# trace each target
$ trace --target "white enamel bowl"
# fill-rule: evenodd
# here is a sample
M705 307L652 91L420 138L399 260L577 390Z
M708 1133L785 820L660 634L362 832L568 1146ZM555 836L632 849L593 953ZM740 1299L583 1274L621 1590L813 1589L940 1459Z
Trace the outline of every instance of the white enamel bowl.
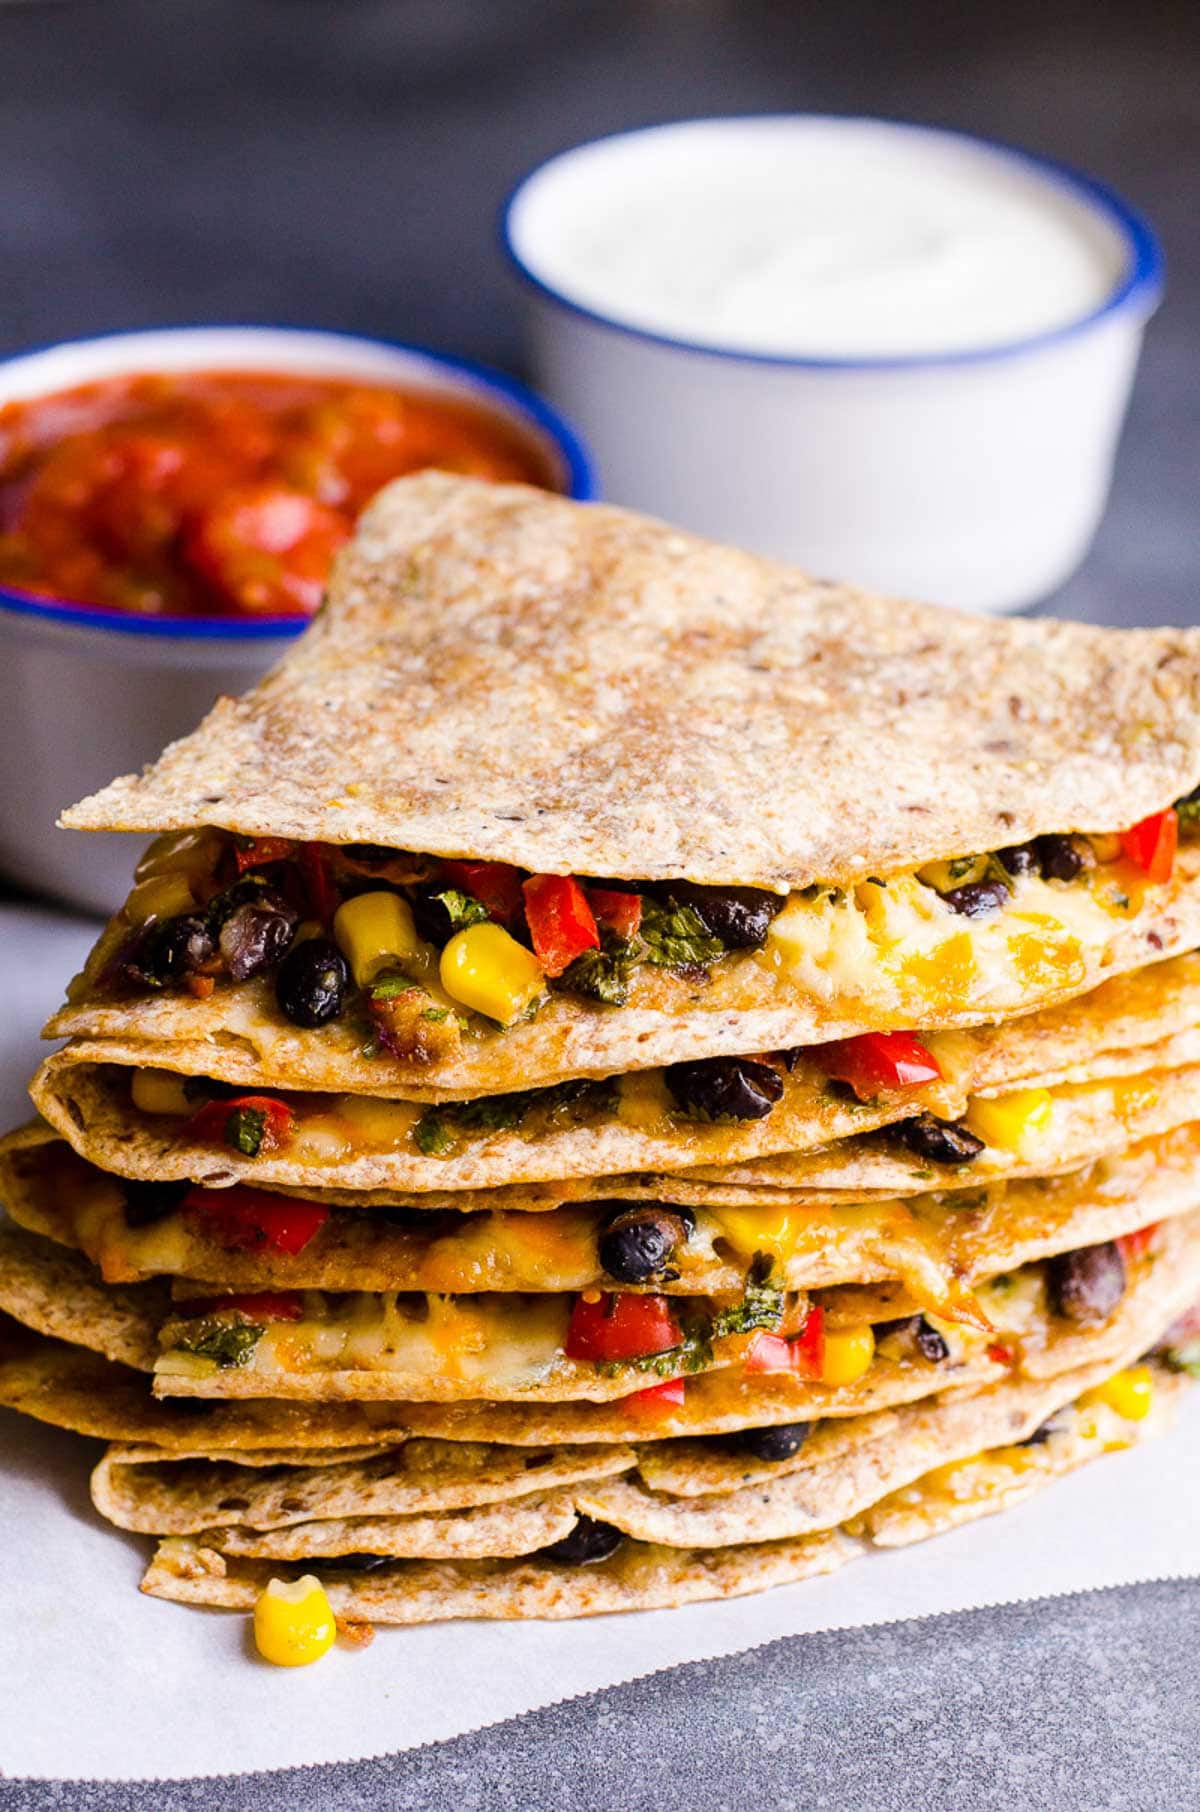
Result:
M280 657L303 628L305 619L143 618L71 601L51 601L0 587L0 872L23 887L98 912L107 912L124 897L142 838L68 833L54 827L61 809L120 774L139 769L172 740L194 727L219 694L243 691ZM239 369L351 378L464 398L508 419L549 462L563 493L584 501L596 495L589 459L570 428L528 391L497 372L411 347L321 331L251 327L207 327L136 332L65 344L0 362L0 405L128 373Z
M526 287L534 377L542 391L580 427L594 454L605 496L723 540L797 563L815 574L980 611L1016 610L1048 595L1081 561L1100 519L1145 323L1162 293L1162 256L1147 222L1104 186L1046 160L956 133L886 122L786 116L701 121L651 128L579 146L538 167L514 192L503 215L503 241ZM956 160L984 160L983 172L1028 189L1032 202L1068 210L1120 274L1100 306L1062 328L978 351L844 358L764 356L647 331L585 305L569 291L562 254L575 224L602 214L606 198L684 181L692 157L713 162L722 147L762 138L766 148L807 131L885 135L902 151L916 133L924 148Z

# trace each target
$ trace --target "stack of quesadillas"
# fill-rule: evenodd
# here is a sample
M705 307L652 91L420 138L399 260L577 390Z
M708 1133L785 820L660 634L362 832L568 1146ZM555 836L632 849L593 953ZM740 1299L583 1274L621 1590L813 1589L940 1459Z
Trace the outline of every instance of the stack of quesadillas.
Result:
M41 1118L1 1147L0 1402L112 1442L92 1481L96 1506L117 1525L158 1537L145 1589L195 1603L250 1606L270 1578L317 1573L345 1624L473 1616L563 1616L728 1595L829 1570L872 1544L901 1544L1008 1504L1095 1455L1131 1445L1167 1418L1191 1364L1200 1273L1200 955L1200 632L1114 632L1052 621L983 621L858 594L615 510L427 473L384 490L337 568L327 606L279 669L160 758L66 814L70 827L154 833L125 906L105 931L47 1035L66 1039L31 1087Z

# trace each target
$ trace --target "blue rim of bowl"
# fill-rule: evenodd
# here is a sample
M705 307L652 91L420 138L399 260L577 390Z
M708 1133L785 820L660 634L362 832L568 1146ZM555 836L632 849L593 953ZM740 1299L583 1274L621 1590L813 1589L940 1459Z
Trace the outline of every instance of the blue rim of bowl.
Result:
M410 354L448 372L472 378L481 391L500 396L546 435L564 464L565 489L559 494L577 502L593 502L600 496L595 464L577 433L555 409L517 379L484 364L414 343L308 326L274 323L234 323L212 322L127 330L28 347L0 358L0 373L8 364L58 349L140 339L152 334L215 332L311 334L323 338ZM313 619L300 613L247 619L231 616L147 616L0 586L0 610L15 616L162 640L251 642L296 637Z
M1165 276L1165 259L1161 244L1147 218L1105 183L1068 164L1013 144L950 128L879 116L806 113L706 115L647 124L578 143L533 166L511 187L501 207L498 224L502 251L520 279L536 292L565 311L617 333L658 346L740 364L818 371L882 372L969 366L1021 356L1066 340L1137 304L1147 318L1161 300ZM1027 167L1104 215L1123 236L1130 251L1130 270L1098 309L1060 327L994 346L941 353L923 353L844 358L754 352L657 332L610 316L579 302L539 277L515 248L511 216L527 186L549 167L576 152L629 138L696 125L752 124L812 119L835 124L877 126L972 145Z

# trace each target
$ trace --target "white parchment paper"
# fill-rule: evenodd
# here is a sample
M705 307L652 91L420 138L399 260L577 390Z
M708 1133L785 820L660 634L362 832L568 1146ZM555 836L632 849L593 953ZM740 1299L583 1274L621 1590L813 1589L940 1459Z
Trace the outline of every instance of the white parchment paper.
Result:
M118 1778L177 1777L366 1758L453 1736L543 1705L683 1662L731 1653L777 1638L1200 1571L1200 1390L1172 1435L1068 1478L1023 1506L905 1551L869 1555L834 1576L727 1603L562 1624L467 1624L380 1632L364 1652L339 1649L308 1670L274 1670L255 1660L245 1617L162 1604L136 1591L147 1544L102 1525L89 1508L86 1474L100 1446L0 1412L0 1771L9 1776ZM36 1059L35 1030L95 931L79 923L13 910L0 914L0 941L12 1014L0 1031L0 1098L10 1119L20 1115L20 1085Z

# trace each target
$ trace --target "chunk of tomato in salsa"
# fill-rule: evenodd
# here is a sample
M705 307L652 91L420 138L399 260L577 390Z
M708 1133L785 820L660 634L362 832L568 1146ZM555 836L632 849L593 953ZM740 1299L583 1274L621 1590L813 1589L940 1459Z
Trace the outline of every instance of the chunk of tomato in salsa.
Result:
M378 385L260 373L190 372L123 376L0 407L0 582L35 593L144 614L309 614L320 600L332 558L370 495L393 478L431 466L493 480L519 480L554 487L547 465L506 421L458 398L413 394Z

